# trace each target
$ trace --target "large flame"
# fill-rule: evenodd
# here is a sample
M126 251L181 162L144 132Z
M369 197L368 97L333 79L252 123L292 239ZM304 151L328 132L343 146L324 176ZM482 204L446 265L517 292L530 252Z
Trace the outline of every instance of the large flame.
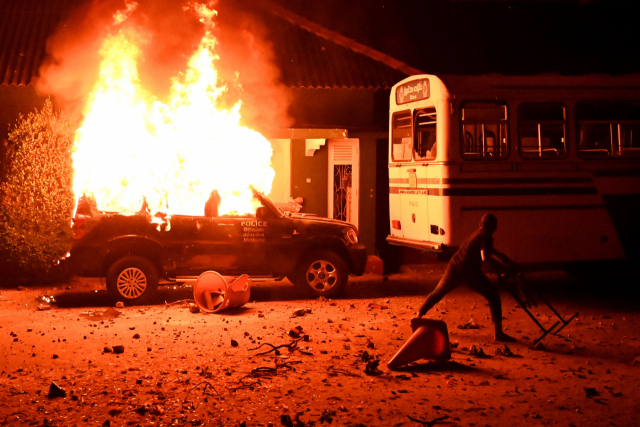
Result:
M104 39L100 52L102 58L99 80L94 87L84 111L84 120L77 132L73 160L75 172L74 191L77 196L84 194L95 198L98 210L131 214L139 212L145 200L150 213L201 215L212 190L217 190L221 198L219 214L243 214L256 212L250 186L269 194L275 173L270 166L272 151L270 143L260 134L240 125L240 101L226 111L215 104L226 88L218 82L214 64L218 57L214 54L215 40L212 33L216 12L200 4L194 7L205 29L205 34L188 63L187 70L173 79L169 101L161 102L141 86L137 66L141 56L141 35L133 28L120 25L135 8L135 3L127 1L127 11L113 17L119 29Z

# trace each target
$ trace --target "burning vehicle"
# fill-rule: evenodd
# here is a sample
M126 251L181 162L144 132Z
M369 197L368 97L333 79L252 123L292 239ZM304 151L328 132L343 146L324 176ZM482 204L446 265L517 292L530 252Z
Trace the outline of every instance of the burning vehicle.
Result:
M269 198L276 171L272 168L272 144L254 127L259 122L285 129L289 121L284 103L276 108L283 111L275 114L269 104L253 102L254 111L269 114L253 114L254 121L244 121L241 112L245 90L239 73L223 65L215 35L217 11L210 4L171 2L176 14L172 19L185 23L190 42L177 44L185 51L177 56L168 55L176 41L154 25L155 2L125 0L111 18L103 13L105 24L85 43L60 50L72 55L53 64L48 79L55 81L67 70L77 76L75 54L91 65L80 99L83 103L81 121L76 132L72 154L74 172L73 191L78 200L74 217L75 240L68 260L76 274L106 278L108 291L119 300L137 302L151 299L160 283L194 279L207 270L222 274L285 278L327 297L343 290L349 274L362 275L367 257L363 246L358 243L357 229L348 223L280 210ZM248 85L263 94L276 93L279 86L273 73L266 73L269 55L254 52L244 70L260 70L261 85ZM165 91L157 94L153 82L163 80L154 70L175 70ZM159 61L160 67L143 67L145 61ZM253 50L267 49L252 42Z
M356 227L348 223L307 214L284 212L261 192L254 190L253 195L260 205L254 214L216 216L215 208L202 216L173 215L170 223L154 224L147 212L129 216L114 214L82 215L80 207L76 219L76 230L81 236L76 241L71 251L70 261L77 274L90 277L105 277L108 291L117 299L132 302L148 301L155 293L162 278L165 283L173 283L197 278L203 272L212 270L224 275L238 275L246 273L253 277L281 279L285 277L295 284L306 287L318 296L332 296L338 294L346 285L349 275L363 275L367 258L364 245L359 244Z

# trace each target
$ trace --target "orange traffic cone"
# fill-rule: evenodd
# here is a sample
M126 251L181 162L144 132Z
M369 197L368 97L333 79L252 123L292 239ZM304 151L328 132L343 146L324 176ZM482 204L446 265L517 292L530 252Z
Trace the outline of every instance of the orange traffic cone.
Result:
M411 323L413 334L404 344L387 365L390 370L394 370L409 363L422 359L446 360L451 358L450 346L447 327L444 321L430 319L414 318Z

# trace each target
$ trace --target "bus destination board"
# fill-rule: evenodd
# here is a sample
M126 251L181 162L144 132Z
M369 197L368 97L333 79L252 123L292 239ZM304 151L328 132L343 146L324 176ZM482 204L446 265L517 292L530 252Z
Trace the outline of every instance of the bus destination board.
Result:
M396 89L396 103L401 104L429 98L429 79L421 79L404 84L400 86Z

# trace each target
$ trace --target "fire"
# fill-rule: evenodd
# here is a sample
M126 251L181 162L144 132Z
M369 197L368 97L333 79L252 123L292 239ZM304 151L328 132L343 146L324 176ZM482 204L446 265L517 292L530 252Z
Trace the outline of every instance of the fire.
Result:
M132 215L139 212L145 202L150 213L203 215L205 203L215 188L222 199L218 214L244 214L256 212L250 186L269 194L275 173L270 166L272 151L270 143L259 133L239 124L241 101L228 110L217 106L220 96L226 89L218 80L214 63L218 58L214 51L216 41L212 34L216 12L203 5L194 5L205 32L185 71L172 79L169 100L163 103L141 86L137 63L142 60L143 35L134 28L126 26L126 17L135 10L135 2L127 2L127 11L114 15L117 31L104 38L100 52L101 59L99 80L95 85L84 109L84 120L77 131L73 155L74 169L74 191L77 196L84 194L95 198L99 210Z

